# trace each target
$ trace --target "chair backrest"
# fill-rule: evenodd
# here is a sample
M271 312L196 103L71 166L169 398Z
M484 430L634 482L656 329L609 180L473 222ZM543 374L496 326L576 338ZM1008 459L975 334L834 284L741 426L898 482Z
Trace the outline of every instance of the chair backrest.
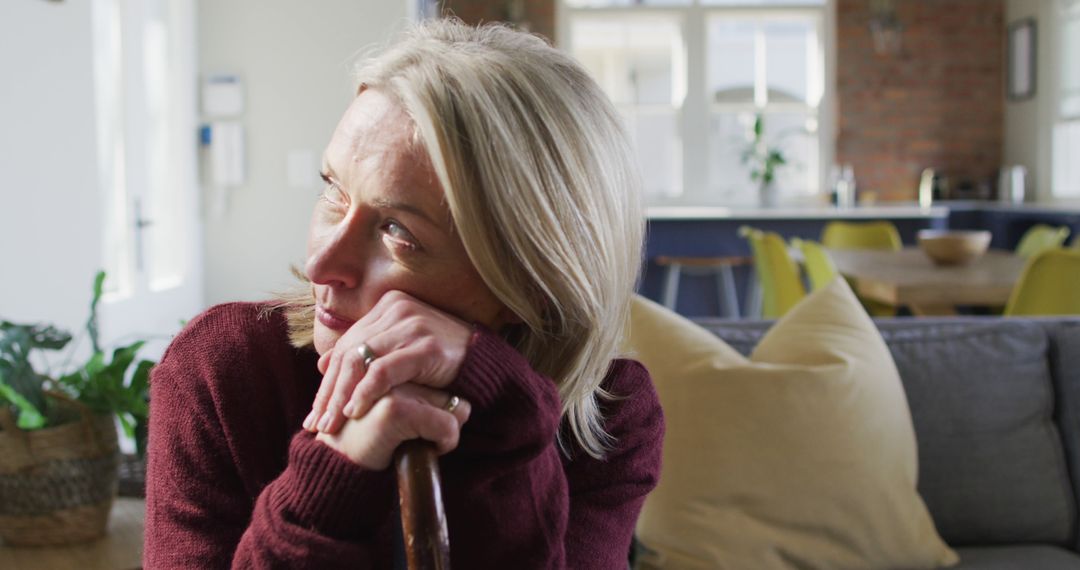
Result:
M1030 259L1011 295L1004 313L1007 316L1027 316L1080 315L1080 250L1057 248L1045 250Z
M738 232L749 241L754 261L754 265L762 290L762 317L767 318L779 318L805 297L806 293L802 283L798 267L787 251L787 245L783 238L772 232L764 232L753 228L743 227Z
M803 257L804 265L812 290L817 290L829 284L838 274L837 269L826 251L819 242L811 240L804 240L795 238L790 241L794 247L798 248Z
M1059 247L1063 245L1068 237L1070 232L1069 228L1065 226L1056 227L1043 224L1036 224L1026 231L1016 247L1016 254L1022 257L1030 258L1045 250Z
M831 221L825 225L822 233L821 242L824 247L832 249L871 249L895 251L902 249L902 242L898 231L895 225L888 221L858 222Z

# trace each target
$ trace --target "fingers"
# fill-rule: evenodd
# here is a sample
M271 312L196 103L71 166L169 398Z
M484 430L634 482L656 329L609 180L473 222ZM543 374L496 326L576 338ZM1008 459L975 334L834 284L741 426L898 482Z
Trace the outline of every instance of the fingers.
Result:
M304 426L307 430L334 433L350 418L358 418L369 412L372 406L395 387L410 382L436 387L446 386L456 377L464 358L472 331L469 325L402 292L390 290L380 298L376 305L335 342L334 347L321 356L318 363L323 379ZM378 356L365 367L363 356L357 350L365 344Z
M370 310L350 327L346 334L337 340L334 349L328 351L319 357L318 367L323 376L323 380L311 406L311 411L303 423L303 428L310 431L316 431L321 420L324 416L331 397L334 395L338 377L343 359L352 358L350 347L359 347L364 338L354 338L368 331L367 336L373 330L383 330L387 325L378 326L391 308L411 297L393 289L381 297ZM374 350L378 350L371 344L367 345ZM355 368L351 365L350 370Z
M346 357L341 360L340 371L325 413L328 419L324 427L320 422L319 430L334 433L350 418L356 419L366 415L374 404L392 391L424 375L430 360L425 357L429 349L425 344L403 347L375 360L364 370L361 358ZM424 398L433 406L442 407L450 397L443 391L427 388ZM423 386L408 389L410 394L418 394L417 390Z
M394 388L422 375L426 363L415 347L406 347L376 359L364 375L362 381L347 387L341 394L343 402L348 399L349 408L348 417L357 418L367 413L374 403L387 394Z
M471 404L463 398L459 397L456 405L452 411L447 409L453 395L445 391L411 383L407 383L394 388L393 393L400 397L408 397L418 401L422 401L430 406L450 414L456 419L459 426L466 423L471 413Z
M372 410L376 425L396 435L394 449L403 442L413 439L421 439L434 443L439 454L444 454L456 448L459 440L460 426L457 418L452 414L436 407L427 402L394 393L380 400Z
M356 339L339 339L334 349L321 356L319 360L319 366L324 375L318 392L312 406L312 411L305 420L304 427L310 431L336 432L345 419L342 415L349 398L356 386L368 372L368 366L365 366L365 357L359 350L365 343L377 356L391 349L385 347L378 334L362 342ZM356 413L348 413L349 417L357 417ZM348 332L355 337L354 328ZM388 392L389 387L378 395Z
M365 371L362 358L358 351L332 360L330 370L324 379L316 400L314 413L321 414L316 422L307 429L335 434L349 418L358 419L366 415L378 401L391 394L412 398L439 409L445 408L452 396L447 392L409 382L423 374L427 360L423 357L428 348L421 345L406 347L375 359ZM464 424L471 412L471 404L460 398L452 414L460 424ZM336 374L336 380L329 380L331 373Z
M344 396L350 394L353 388L365 371L358 353L353 352L352 347L356 347L365 342L379 355L389 351L390 347L381 347L371 339L365 341L360 335L371 337L388 328L394 320L409 314L408 307L415 299L401 291L389 291L336 342L334 348L321 355L317 364L319 371L324 375L310 412L302 424L304 428L310 431L325 431L332 423L337 428L343 420L334 421L338 413L328 414L328 409L335 394L341 393L342 405L344 404ZM348 382L347 386L338 388L342 376Z
M326 374L331 358L333 354L332 350L321 355L319 359L317 364L317 368L321 374Z
M369 469L382 470L388 466L396 450L405 440L422 439L432 442L440 455L452 451L459 443L461 425L469 418L469 403L459 399L458 405L452 412L444 409L450 395L444 392L412 384L405 384L395 388L376 403L369 413L357 420L350 421L336 434L318 433L317 439L346 455L350 460Z
M331 351L320 357L320 368L325 360L329 363L324 374L314 401L312 405L312 410L303 422L303 428L312 431L316 431L324 416L327 405L334 390L338 370L340 366L340 354Z
M332 359L333 374L327 398L323 401L316 400L314 408L320 417L316 430L335 433L347 418L358 418L367 412L376 400L386 394L395 386L414 378L423 368L414 357L416 351L407 349L394 351L395 347L385 333L380 333L364 342L355 350L346 350ZM352 397L359 384L373 384L363 392L368 398L359 402ZM365 365L365 356L360 349L365 345L378 356ZM323 381L331 375L329 370Z
M356 322L350 330L356 329L365 330L383 330L394 322L401 320L416 313L421 306L428 307L422 302L403 292L396 290L391 290L382 295L373 307L362 317Z

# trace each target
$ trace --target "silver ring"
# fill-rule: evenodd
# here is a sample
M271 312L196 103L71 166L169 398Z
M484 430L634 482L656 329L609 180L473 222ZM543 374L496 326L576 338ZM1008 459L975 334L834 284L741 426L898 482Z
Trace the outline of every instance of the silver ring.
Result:
M449 399L442 409L452 414L460 404L461 400L457 395L451 395Z
M366 343L362 343L358 348L358 353L360 354L365 370L369 368L372 362L376 359L376 355L372 349Z

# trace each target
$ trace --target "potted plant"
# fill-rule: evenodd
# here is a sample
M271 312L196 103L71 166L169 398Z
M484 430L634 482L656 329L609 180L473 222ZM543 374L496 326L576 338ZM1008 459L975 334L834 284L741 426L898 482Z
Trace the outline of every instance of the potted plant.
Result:
M760 112L755 115L751 139L742 156L742 162L750 166L750 172L751 180L759 184L759 202L762 207L773 207L777 205L779 195L775 180L778 167L785 165L787 161L781 149L777 146L770 146L765 142L763 116Z
M72 335L47 324L17 324L0 319L0 539L11 545L53 545L89 540L103 535L116 492L119 451L114 417L118 418L126 434L135 439L138 452L144 453L149 372L153 362L134 359L145 341L138 341L115 349L108 357L98 338L97 309L105 277L104 271L95 276L89 317L85 326L93 351L86 363L61 375L39 374L32 363L36 351L58 351L68 346Z

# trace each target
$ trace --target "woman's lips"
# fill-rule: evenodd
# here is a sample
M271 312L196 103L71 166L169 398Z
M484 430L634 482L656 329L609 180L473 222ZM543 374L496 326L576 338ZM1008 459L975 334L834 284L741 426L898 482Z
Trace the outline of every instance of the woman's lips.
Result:
M333 330L343 332L352 326L356 321L341 317L325 309L320 306L316 306L316 317L322 325Z

